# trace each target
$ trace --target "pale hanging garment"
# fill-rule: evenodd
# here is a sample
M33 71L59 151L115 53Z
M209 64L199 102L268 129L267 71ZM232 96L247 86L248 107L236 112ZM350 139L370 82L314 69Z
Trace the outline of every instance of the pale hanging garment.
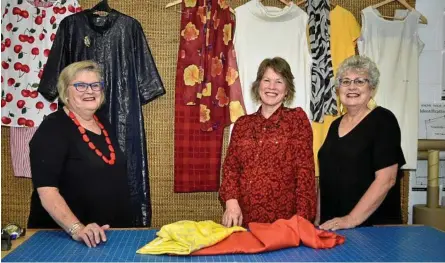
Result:
M235 50L237 54L237 58L239 73L246 110L248 115L258 111L259 104L252 99L251 90L251 85L255 81L258 68L261 62L266 58L281 57L289 63L294 77L294 83L296 91L294 100L287 106L291 108L300 107L309 115L309 109L311 89L310 69L311 59L308 49L306 31L308 16L302 9L292 3L282 9L275 7L265 6L258 0L252 0L236 9L236 27L234 39Z
M358 43L359 51L361 55L369 56L378 66L380 73L380 80L375 97L376 103L392 111L397 118L402 134L402 149L407 163L401 168L408 169L416 169L417 161L418 122L419 106L419 73L418 69L419 63L419 56L424 46L418 35L418 22L421 15L418 11L414 10L409 11L405 18L401 20L387 20L380 16L378 10L372 7L368 7L362 10L362 33Z

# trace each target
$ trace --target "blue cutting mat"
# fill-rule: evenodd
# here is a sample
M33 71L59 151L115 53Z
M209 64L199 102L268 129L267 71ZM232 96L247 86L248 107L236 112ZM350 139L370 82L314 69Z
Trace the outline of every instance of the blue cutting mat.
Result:
M346 262L369 261L400 261L409 262L434 261L445 262L445 233L429 227L405 226L407 227L371 227L337 231L346 237L346 243L333 249L321 250L312 249L303 246L258 254L243 255L199 256L157 256L135 254L136 250L152 240L156 235L156 230L113 230L107 231L108 242L95 248L87 248L84 244L71 240L66 233L59 231L39 231L1 261L8 262L40 261L63 262L194 262L308 262L312 261L323 262L341 261Z

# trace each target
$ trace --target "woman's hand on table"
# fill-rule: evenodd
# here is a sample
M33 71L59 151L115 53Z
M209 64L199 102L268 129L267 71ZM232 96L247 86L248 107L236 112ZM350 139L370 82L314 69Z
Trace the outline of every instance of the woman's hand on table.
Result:
M91 223L87 225L80 228L76 233L72 235L72 238L77 241L82 241L89 247L95 247L102 242L106 242L107 240L105 232L106 229L107 231L110 227L108 224L101 226L95 223Z
M342 217L337 217L327 221L320 225L320 229L325 230L330 230L335 231L341 229L348 229L353 228L357 225L354 219L351 215L347 215Z
M237 226L241 226L243 218L241 209L236 199L231 199L226 202L226 209L223 216L222 223L224 226L228 227Z

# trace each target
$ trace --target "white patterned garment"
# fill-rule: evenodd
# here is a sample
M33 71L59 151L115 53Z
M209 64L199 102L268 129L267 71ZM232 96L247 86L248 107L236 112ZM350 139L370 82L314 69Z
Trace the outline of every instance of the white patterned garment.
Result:
M310 107L311 113L311 119L316 122L323 122L324 115L338 115L337 107L336 94L334 84L334 76L331 58L330 43L330 7L329 0L309 0L307 9L309 16L309 35L312 59L311 76L312 81Z
M376 103L392 111L397 118L401 131L401 141L403 153L407 163L401 168L408 169L416 169L417 163L418 124L419 108L419 57L424 45L418 35L418 22L421 14L415 10L410 11L406 17L402 20L387 20L381 17L377 9L369 7L362 10L362 33L358 42L359 53L368 57L376 63L380 72L380 80L375 97Z
M41 76L59 24L62 19L71 14L80 11L78 0L59 0L55 1L7 0L2 5L1 56L2 60L1 83L2 90L1 99L1 122L3 126L22 127L36 127L42 122L44 116L49 114L57 109L57 102L49 102L40 95L37 91Z
M244 101L247 114L251 114L257 111L259 104L252 99L251 90L251 85L255 81L258 68L260 64L264 59L279 56L286 60L289 64L295 79L294 83L296 91L294 100L288 105L290 108L301 107L309 116L309 109L311 89L310 69L311 63L311 58L309 53L306 32L308 16L302 9L292 3L282 9L275 7L265 6L258 0L252 0L247 3L237 8L236 9L236 27L234 39L234 44L237 55L238 66Z

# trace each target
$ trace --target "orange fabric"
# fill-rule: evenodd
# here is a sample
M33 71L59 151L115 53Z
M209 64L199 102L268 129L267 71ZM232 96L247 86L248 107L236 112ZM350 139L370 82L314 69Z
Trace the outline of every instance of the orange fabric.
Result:
M249 223L250 232L238 232L234 233L222 241L210 247L204 248L191 254L194 255L214 255L223 254L244 253L246 254L277 250L290 247L296 247L300 245L300 241L304 245L308 247L320 249L327 248L332 248L345 242L345 237L332 232L325 231L317 229L307 220L302 217L295 215L291 219L287 220L282 219L278 220L273 223Z

